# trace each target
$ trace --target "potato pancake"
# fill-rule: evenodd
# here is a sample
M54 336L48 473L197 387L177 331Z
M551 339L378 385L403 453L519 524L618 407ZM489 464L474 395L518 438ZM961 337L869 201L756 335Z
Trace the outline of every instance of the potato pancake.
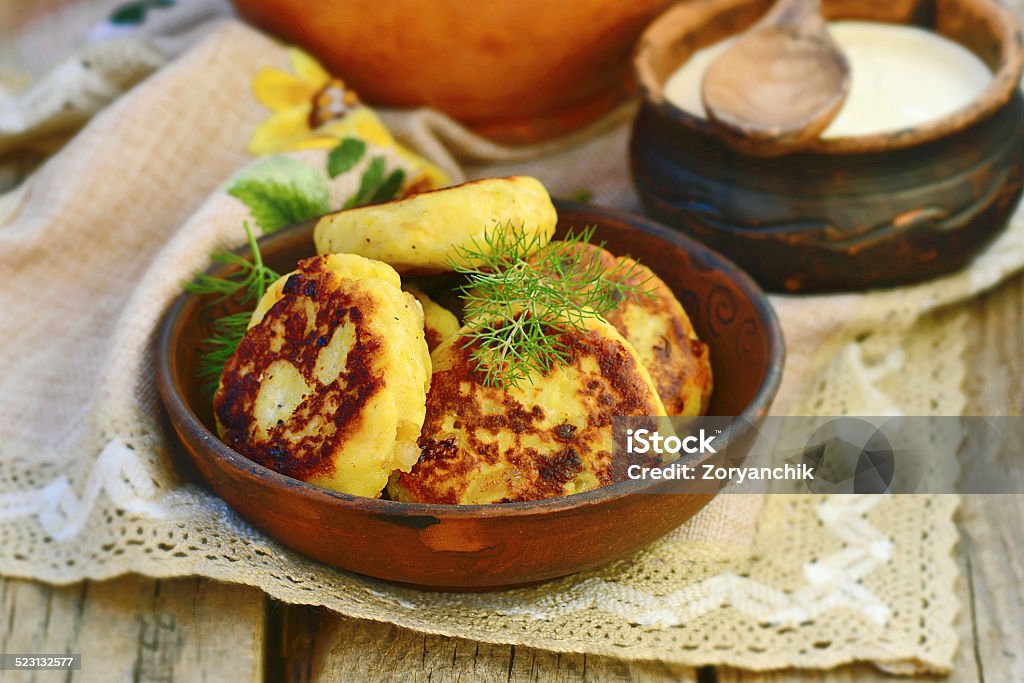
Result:
M406 284L403 289L414 296L423 308L425 337L428 349L432 352L445 340L457 334L460 328L458 320L453 313L436 302L420 289L414 285Z
M617 416L664 415L664 408L647 372L633 348L611 325L598 319L588 319L583 331L569 331L560 335L570 362L515 388L488 387L483 384L484 373L476 369L476 362L470 357L477 343L461 335L444 342L432 355L435 369L427 399L427 415L419 443L422 453L412 472L393 474L388 490L393 499L425 503L481 504L539 499L581 492L612 483L612 417Z
M652 296L629 294L603 316L635 347L641 360L649 372L669 415L697 416L706 413L713 385L709 347L699 339L686 312L670 288L648 268L627 257L619 258L596 245L552 243L552 246L580 251L601 262L602 267L617 281L631 285L638 290L649 292Z
M226 365L213 403L221 438L239 453L280 473L327 488L361 496L378 497L393 470L410 469L420 455L416 442L424 420L426 391L430 380L430 360L424 336L422 309L413 296L401 290L398 274L387 265L353 255L333 255L308 258L270 287L253 314L248 331Z
M457 257L457 247L484 247L484 237L500 227L522 235L536 247L546 244L553 234L557 220L556 212L547 191L539 181L526 175L473 181L453 187L421 193L405 199L342 211L322 217L315 226L314 239L318 253L353 253L388 263L401 273L435 273L451 270L451 259Z

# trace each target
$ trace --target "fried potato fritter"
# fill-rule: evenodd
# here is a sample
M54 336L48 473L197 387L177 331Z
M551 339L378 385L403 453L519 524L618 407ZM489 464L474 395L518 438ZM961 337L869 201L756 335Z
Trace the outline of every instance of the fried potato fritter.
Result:
M457 247L484 247L484 235L502 225L536 240L535 247L546 244L553 234L558 219L548 192L539 181L526 175L473 181L454 187L426 192L405 199L328 214L319 220L313 232L317 253L354 253L388 263L401 273L435 273L451 270L451 258L457 258Z
M570 362L515 388L487 387L471 356L476 343L461 335L447 340L432 354L435 369L427 399L427 414L420 440L421 457L411 472L393 474L387 490L393 499L425 503L481 504L539 499L585 491L612 483L612 417L664 415L663 406L647 372L632 346L607 322L589 318L583 332L564 332L559 338L569 352Z
M458 333L460 326L457 318L453 313L436 302L415 285L407 284L403 286L404 290L413 295L422 306L424 317L425 336L428 348L432 352L444 341Z
M430 360L424 336L422 308L411 295L402 291L397 273L387 265L353 255L328 255L302 260L296 269L273 284L259 303L239 347L226 364L213 406L223 441L247 457L288 476L342 492L377 498L393 470L410 469L420 454L416 442L424 419L426 391L430 380Z
M696 416L706 413L713 386L713 380L708 345L699 339L686 312L670 288L647 267L627 257L617 257L596 245L553 243L553 247L584 251L584 257L599 259L603 268L612 275L612 279L632 286L637 290L649 292L652 296L629 294L604 316L636 349L642 362L648 370L669 415Z

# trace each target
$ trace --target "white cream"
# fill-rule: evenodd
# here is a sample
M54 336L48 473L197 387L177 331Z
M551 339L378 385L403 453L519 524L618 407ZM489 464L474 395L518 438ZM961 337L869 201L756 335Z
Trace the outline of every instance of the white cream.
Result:
M890 132L931 121L952 113L970 103L991 81L992 75L987 66L973 53L957 43L935 33L920 28L875 22L839 21L828 24L831 34L847 57L851 68L851 89L843 108L823 134L824 139ZM703 75L711 64L736 38L730 38L697 52L666 81L665 92L666 98L689 113L703 117L705 113L700 94Z

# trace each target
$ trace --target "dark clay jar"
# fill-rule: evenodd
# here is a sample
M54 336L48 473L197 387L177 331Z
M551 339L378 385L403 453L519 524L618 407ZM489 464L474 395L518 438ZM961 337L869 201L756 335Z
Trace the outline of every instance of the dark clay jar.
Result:
M809 149L776 158L757 158L735 151L721 140L707 122L680 109L665 99L661 88L668 76L698 49L747 28L770 4L759 0L715 0L697 5L678 5L657 20L644 35L634 60L644 100L634 125L630 154L634 182L648 214L723 252L754 276L764 288L779 291L828 291L890 286L925 280L960 268L1000 232L1021 196L1024 159L1024 102L1017 87L1022 64L1021 34L1012 13L989 0L872 3L825 2L827 17L911 23L927 27L972 49L993 71L995 78L971 106L918 127L887 134L820 140Z

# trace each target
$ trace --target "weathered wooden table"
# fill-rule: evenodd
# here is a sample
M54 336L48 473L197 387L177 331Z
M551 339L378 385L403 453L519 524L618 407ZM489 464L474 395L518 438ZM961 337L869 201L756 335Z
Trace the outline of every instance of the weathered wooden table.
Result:
M324 610L277 603L254 589L193 578L158 580L129 576L105 582L53 587L31 581L0 579L0 653L83 653L82 671L0 672L0 681L319 681L379 680L482 681L600 681L609 680L758 682L777 681L893 681L866 664L824 672L787 671L763 674L724 668L696 669L488 644L416 633L395 626L340 617ZM1024 536L1024 496L965 496L959 517L961 577L956 594L962 606L959 627L961 642L951 681L1024 682L1024 555L1018 540ZM1024 277L1017 277L971 305L970 381L986 388L967 410L971 414L1024 414Z

